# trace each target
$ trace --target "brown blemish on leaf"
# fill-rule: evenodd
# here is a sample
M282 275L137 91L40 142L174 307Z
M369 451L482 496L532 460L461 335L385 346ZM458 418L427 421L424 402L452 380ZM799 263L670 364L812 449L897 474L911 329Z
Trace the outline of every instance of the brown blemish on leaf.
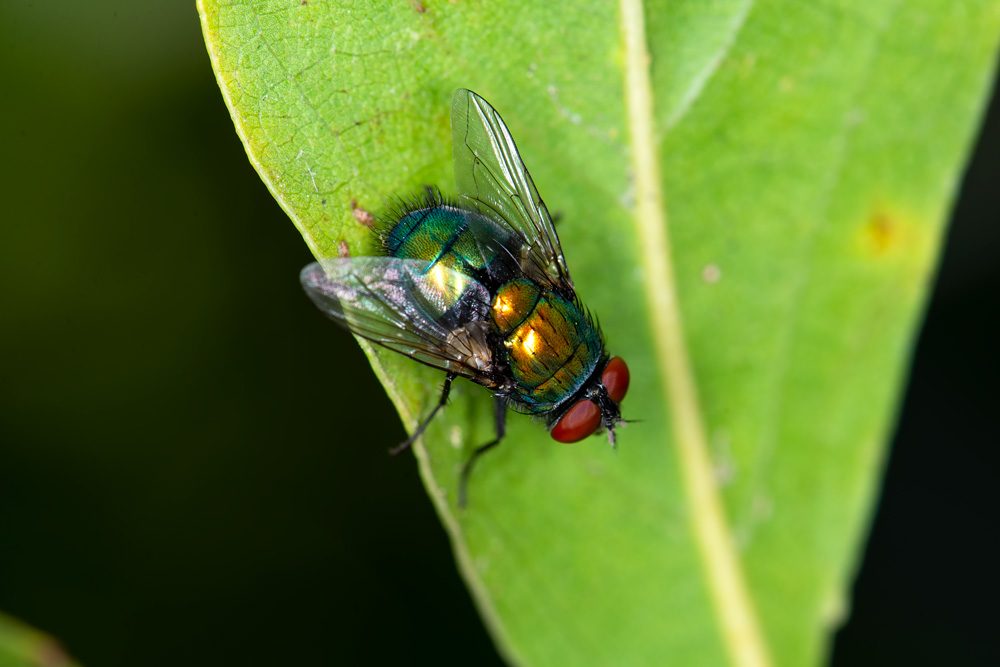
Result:
M877 210L867 223L865 230L865 234L868 247L874 254L881 255L889 251L898 240L899 231L897 223L885 211Z
M375 216L362 207L358 205L356 200L352 198L351 207L354 218L361 224L371 229L374 228L375 222Z
M871 265L896 276L897 280L915 295L924 287L933 266L939 226L928 220L926 216L918 214L899 206L878 202L870 206L867 216L861 221L854 239L854 247Z
M412 4L414 8L418 13L422 13L426 12L425 6L418 0L412 0Z
M349 245L346 240L340 239L337 244L338 256L341 257L350 257Z

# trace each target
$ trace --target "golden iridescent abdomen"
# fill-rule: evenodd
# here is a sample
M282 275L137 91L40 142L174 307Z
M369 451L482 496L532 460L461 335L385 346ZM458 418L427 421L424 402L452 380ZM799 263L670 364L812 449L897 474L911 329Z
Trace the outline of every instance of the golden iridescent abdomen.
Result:
M494 323L503 337L511 371L516 382L515 398L531 412L546 412L573 395L601 359L601 346L598 334L578 306L554 292L544 291L528 280L516 280L499 287L492 306Z

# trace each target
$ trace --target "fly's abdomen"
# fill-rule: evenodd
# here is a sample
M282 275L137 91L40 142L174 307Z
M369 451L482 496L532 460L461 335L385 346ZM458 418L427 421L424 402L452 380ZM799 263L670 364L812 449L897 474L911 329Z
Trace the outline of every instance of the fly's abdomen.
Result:
M528 412L543 413L551 410L575 393L592 372L601 357L601 345L599 336L587 317L576 305L553 292L541 292L529 281L512 281L498 290L493 305L494 322L503 335L510 368L516 387L512 398Z

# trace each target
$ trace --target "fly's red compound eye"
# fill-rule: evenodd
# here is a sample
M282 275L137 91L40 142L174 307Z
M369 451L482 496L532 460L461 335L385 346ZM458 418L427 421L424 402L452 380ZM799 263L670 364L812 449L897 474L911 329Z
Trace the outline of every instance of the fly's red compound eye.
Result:
M602 375L602 383L606 389L609 397L616 403L620 403L626 395L629 386L630 378L629 368L621 357L614 357L608 363Z
M601 412L599 407L591 401L586 399L580 401L567 411L551 430L551 436L559 442L568 443L580 441L594 433L601 425Z

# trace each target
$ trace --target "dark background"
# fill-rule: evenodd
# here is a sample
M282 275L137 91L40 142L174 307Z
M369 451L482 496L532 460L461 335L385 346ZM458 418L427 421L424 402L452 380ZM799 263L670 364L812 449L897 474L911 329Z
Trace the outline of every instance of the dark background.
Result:
M452 563L448 542L421 487L413 457L387 458L386 447L405 438L400 424L356 344L317 313L298 288L297 271L312 258L247 161L211 72L192 2L93 2L4 3L0 8L0 129L4 134L0 188L0 608L51 633L88 667L375 662L489 663L498 660ZM854 592L853 616L835 638L833 664L1000 664L997 511L1000 436L998 364L1000 108L995 99L962 190L938 282L919 344L878 514Z

